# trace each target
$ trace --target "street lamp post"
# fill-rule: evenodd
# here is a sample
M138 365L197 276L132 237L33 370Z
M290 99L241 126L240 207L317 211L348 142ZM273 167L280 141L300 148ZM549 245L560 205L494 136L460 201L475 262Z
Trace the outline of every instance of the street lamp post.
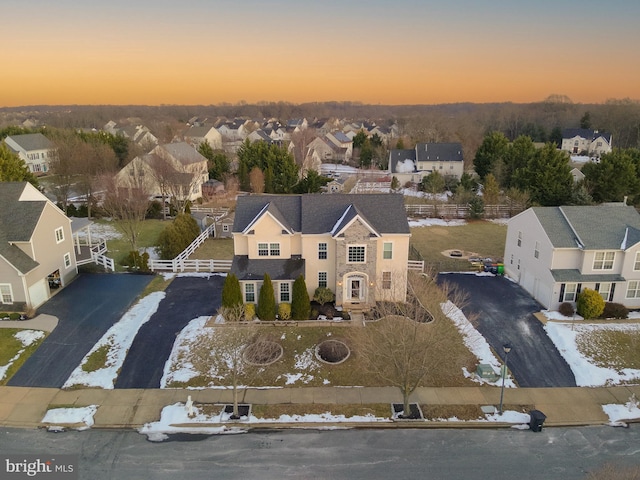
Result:
M505 383L505 379L507 371L507 365L508 355L512 348L510 344L503 344L503 350L505 353L504 359L504 363L502 369L502 381L500 401L499 410L499 414L502 415L503 411L503 403Z

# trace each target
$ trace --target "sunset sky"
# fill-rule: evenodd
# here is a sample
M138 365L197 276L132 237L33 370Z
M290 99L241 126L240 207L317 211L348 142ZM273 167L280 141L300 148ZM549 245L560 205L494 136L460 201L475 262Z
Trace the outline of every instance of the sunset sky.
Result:
M68 0L3 0L1 37L3 42L0 106L55 104L209 104L270 101L304 102L337 100L379 104L428 104L462 102L537 102L552 94L568 95L575 103L603 102L610 97L640 99L640 0L452 0L448 1L416 0L296 0L132 0L88 1Z

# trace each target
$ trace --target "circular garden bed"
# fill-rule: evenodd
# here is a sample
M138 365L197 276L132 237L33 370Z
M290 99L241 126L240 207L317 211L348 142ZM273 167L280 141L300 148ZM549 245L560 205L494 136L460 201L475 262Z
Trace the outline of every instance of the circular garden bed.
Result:
M250 344L243 350L243 359L247 364L265 366L274 363L283 357L283 349L281 345L275 341L263 339L260 339Z
M326 340L317 345L315 349L315 355L318 360L324 363L331 364L338 364L342 363L348 359L350 355L350 349L345 343L339 340L332 339L330 340Z

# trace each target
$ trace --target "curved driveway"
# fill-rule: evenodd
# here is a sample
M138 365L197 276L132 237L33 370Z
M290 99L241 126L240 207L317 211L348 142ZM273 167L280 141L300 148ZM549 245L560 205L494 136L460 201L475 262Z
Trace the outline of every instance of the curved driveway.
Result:
M513 347L508 358L508 366L520 387L576 387L575 378L570 368L547 335L541 324L532 314L541 310L541 306L518 285L501 276L481 276L470 274L439 274L438 283L446 282L468 293L468 306L462 309L466 313L476 313L478 317L477 329L485 338L497 354L503 359L504 355L502 346L509 342Z
M171 353L176 336L191 320L201 316L210 316L215 314L221 305L221 293L225 277L217 275L206 277L176 277L166 290L166 296L160 303L157 311L139 330L122 366L121 371L115 384L115 388L159 388L165 364Z
M153 277L145 275L117 274L82 274L38 309L38 313L44 313L56 316L59 321L57 326L34 353L7 383L12 386L47 387L60 388L94 345L113 324L119 320Z

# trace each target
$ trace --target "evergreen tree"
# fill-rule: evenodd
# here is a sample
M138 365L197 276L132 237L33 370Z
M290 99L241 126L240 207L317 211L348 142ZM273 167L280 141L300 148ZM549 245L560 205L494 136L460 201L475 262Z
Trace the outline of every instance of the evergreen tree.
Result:
M37 187L38 183L36 178L29 170L29 169L22 159L20 159L18 155L11 152L5 144L0 144L0 181L26 181Z
M493 173L497 177L496 171L502 168L502 163L508 147L508 140L504 134L500 132L491 132L485 136L482 143L477 151L473 162L475 170L482 181L488 173Z
M310 300L307 289L306 283L304 278L301 274L293 283L292 293L291 316L293 320L308 320L310 316Z
M187 214L179 214L172 223L167 226L160 234L158 241L158 250L162 259L173 259L189 246L200 233L200 228L194 218Z
M625 196L634 197L640 194L640 151L635 149L624 150L615 148L612 152L602 155L600 162L589 162L583 166L582 172L585 176L585 184L590 188L594 201L603 202L622 201Z
M263 279L263 283L260 289L256 313L259 319L265 321L274 321L276 317L276 305L273 285L269 275L265 272Z
M241 287L238 278L232 273L227 275L224 283L222 293L222 307L229 308L236 307L243 304L243 300Z

